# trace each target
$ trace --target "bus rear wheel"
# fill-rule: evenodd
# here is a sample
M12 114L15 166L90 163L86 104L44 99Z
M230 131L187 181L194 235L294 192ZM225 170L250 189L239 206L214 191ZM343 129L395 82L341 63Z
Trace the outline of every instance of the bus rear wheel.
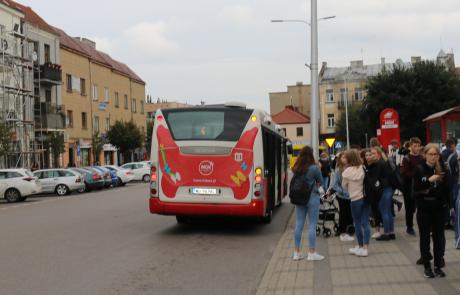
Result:
M269 210L268 208L265 214L261 219L262 223L266 224L270 224L272 220L273 216L273 210L271 207Z
M191 221L190 217L181 215L176 215L176 220L178 224L187 224Z

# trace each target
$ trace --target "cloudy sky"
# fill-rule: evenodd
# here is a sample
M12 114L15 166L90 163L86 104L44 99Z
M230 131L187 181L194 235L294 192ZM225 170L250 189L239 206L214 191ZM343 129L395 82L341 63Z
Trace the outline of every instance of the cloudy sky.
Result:
M62 29L70 35L88 37L96 41L98 49L127 64L147 82L147 94L171 101L198 103L203 100L210 104L226 101L245 101L251 106L269 110L268 92L286 91L286 86L294 84L298 81L309 82L309 73L304 64L310 61L310 41L309 28L301 23L271 23L270 19L310 19L310 0L132 0L128 1L90 0L69 1L41 0L18 0L23 4L30 6L49 23ZM329 66L347 66L350 60L363 59L365 64L378 63L383 56L388 62L400 58L406 61L412 56L420 56L424 59L434 59L441 48L456 55L458 66L460 62L460 0L318 0L318 17L336 15L334 19L319 22L319 64L326 60Z

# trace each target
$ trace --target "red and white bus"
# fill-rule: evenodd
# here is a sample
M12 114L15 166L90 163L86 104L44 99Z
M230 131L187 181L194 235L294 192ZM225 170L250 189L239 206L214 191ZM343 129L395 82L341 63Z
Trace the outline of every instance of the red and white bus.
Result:
M217 216L221 215L259 217L266 222L271 222L273 209L280 204L287 193L288 164L287 153L287 141L280 127L272 122L270 116L263 111L246 108L243 104L233 104L201 106L187 108L158 110L155 115L151 151L150 211L152 214L175 215L179 223L183 223L193 216Z

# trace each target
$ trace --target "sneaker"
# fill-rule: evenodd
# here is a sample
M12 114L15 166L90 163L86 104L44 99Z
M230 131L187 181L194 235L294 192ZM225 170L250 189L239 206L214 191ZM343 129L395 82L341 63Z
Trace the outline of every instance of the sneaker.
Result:
M408 227L406 231L407 234L414 236L416 236L416 232L415 231L412 227Z
M376 238L376 241L387 241L391 240L391 239L390 235L384 234Z
M441 277L441 278L446 276L446 275L442 270L441 268L435 267L434 272L436 276Z
M367 257L368 255L368 250L363 248L359 248L356 252L355 255L361 257Z
M324 259L325 257L321 255L316 252L312 253L308 253L307 260L310 261L319 261Z
M293 260L296 261L298 261L304 259L305 257L302 253L298 252L294 252L293 256Z
M431 267L427 267L426 269L425 267L424 273L424 277L427 278L434 278L435 276L435 275L432 270Z
M355 238L347 234L344 234L340 235L340 241L344 242L348 242L356 240L354 239Z
M376 232L372 234L372 238L375 238L373 239L379 238L382 234L380 232Z
M359 251L360 247L359 249L359 246L355 246L355 247L349 249L349 253L355 255L356 255L357 251Z

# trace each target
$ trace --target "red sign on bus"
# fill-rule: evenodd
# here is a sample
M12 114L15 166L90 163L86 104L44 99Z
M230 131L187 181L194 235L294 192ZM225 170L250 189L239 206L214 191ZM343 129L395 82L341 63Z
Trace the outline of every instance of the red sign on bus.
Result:
M380 114L380 128L381 132L380 141L384 149L387 151L391 141L396 140L399 144L400 140L400 128L399 115L395 109L388 108L383 110Z

